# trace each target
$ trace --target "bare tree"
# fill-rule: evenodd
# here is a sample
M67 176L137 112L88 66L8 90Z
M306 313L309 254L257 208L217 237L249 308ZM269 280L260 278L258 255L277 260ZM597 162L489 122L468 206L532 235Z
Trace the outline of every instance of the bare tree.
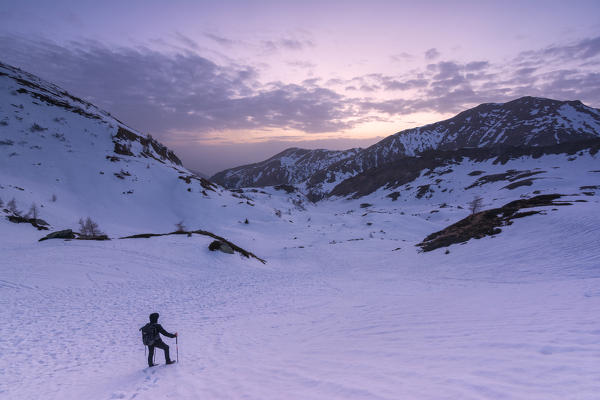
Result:
M175 224L176 228L176 232L185 232L186 227L185 229L184 221L182 219L181 221Z
M35 203L32 203L32 204L29 210L26 215L26 217L32 219L37 220L39 216L39 209Z
M84 221L81 217L79 221L80 229L80 235L87 238L100 236L104 234L99 228L98 224L89 217L87 217Z
M475 196L472 201L471 200L468 204L468 208L471 212L471 214L475 214L481 211L483 204L483 198L479 196Z
M7 208L9 212L15 215L20 215L20 212L17 207L15 198L12 198L7 204Z

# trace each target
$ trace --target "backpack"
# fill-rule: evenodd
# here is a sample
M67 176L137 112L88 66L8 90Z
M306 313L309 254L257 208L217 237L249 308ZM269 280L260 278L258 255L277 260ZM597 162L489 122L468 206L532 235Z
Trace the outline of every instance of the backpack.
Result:
M149 346L153 345L155 341L159 338L159 333L156 324L152 323L149 323L139 329L142 333L142 341L145 346Z

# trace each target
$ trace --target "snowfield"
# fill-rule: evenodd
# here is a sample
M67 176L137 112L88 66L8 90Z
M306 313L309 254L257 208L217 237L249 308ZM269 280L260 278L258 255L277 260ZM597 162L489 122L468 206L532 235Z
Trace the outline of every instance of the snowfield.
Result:
M250 224L237 231L229 231L227 237L268 260L267 264L206 249L211 238L197 235L103 241L36 241L42 234L29 225L0 221L2 265L0 272L0 305L2 311L0 367L0 398L17 399L467 399L596 399L600 390L600 288L600 216L597 196L587 201L516 221L496 237L477 240L428 253L418 253L414 244L444 223L392 211L369 214L370 228L385 226L386 235L369 237L357 202L332 201L308 210L290 212L296 223L273 224L270 230ZM165 329L180 333L179 364L147 369L139 329L156 310ZM156 360L164 364L163 352L157 349ZM175 354L175 341L166 339Z

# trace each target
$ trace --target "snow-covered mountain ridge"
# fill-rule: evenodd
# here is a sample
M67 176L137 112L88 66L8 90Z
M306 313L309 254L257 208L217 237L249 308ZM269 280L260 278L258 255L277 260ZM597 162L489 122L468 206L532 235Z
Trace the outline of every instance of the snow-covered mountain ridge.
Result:
M326 169L333 164L358 155L361 150L357 148L341 151L319 149L311 150L296 148L289 148L264 161L257 163L233 168L217 173L210 179L226 187L233 188L271 186L283 184L297 184L309 179L318 172Z
M317 199L333 192L336 186L346 180L374 168L378 168L408 157L417 157L428 151L453 151L472 148L483 149L499 149L522 148L533 149L542 147L567 145L600 137L600 110L589 107L578 101L562 101L531 97L524 97L505 103L495 103L483 104L463 112L450 119L421 127L398 132L365 149L358 149L332 154L315 169L308 171L304 164L292 165L282 160L290 150L285 151L264 162L223 171L211 177L214 181L227 187L261 186L260 177L267 175L272 178L268 184L293 184L302 186ZM322 150L303 150L304 157L317 156Z

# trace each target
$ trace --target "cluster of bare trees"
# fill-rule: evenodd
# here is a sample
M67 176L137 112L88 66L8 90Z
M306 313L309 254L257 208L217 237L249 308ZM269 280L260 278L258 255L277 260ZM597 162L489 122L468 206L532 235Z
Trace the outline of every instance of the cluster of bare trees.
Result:
M80 218L79 223L80 236L84 238L91 238L100 236L104 234L100 229L98 224L89 217L85 218L87 219Z
M27 212L24 215L17 205L16 199L14 197L9 201L5 205L3 200L0 197L0 207L4 207L9 213L15 216L18 216L30 219L39 219L40 214L40 210L38 206L34 201ZM56 195L52 195L52 201L55 202L56 200Z

